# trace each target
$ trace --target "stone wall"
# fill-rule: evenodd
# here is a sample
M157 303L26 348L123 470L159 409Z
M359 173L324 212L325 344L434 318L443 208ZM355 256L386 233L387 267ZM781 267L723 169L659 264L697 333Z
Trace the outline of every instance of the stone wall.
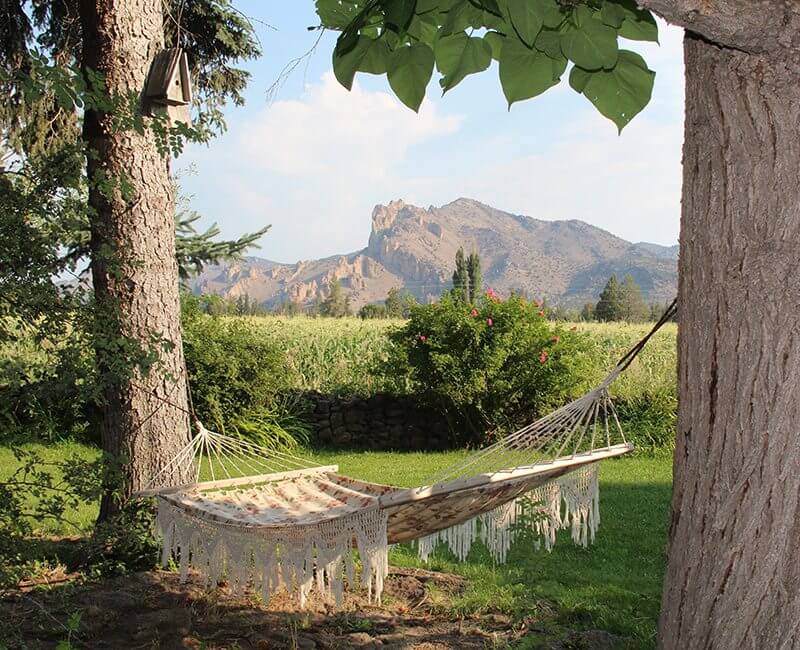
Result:
M383 450L441 450L451 446L451 435L445 418L441 413L419 404L413 397L400 397L395 395L377 394L368 398L356 398L344 399L316 393L304 395L311 402L312 408L309 419L313 429L312 442L325 447Z

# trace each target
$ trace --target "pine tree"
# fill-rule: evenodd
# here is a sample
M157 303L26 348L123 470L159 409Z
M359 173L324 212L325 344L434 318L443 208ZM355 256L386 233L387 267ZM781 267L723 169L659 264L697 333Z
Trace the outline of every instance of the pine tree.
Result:
M622 316L621 293L620 287L615 275L612 275L600 295L599 300L595 308L595 319L599 321L612 321L621 320Z
M481 267L480 258L477 251L473 251L467 260L467 268L469 283L469 302L474 303L479 295L481 290L482 279L481 274Z
M595 320L595 305L592 303L585 303L581 311L580 316L581 321L589 322Z
M645 320L648 315L648 309L642 295L641 289L631 275L626 275L620 288L621 319L630 322L635 322Z
M469 297L469 290L470 284L469 273L463 249L461 246L457 251L455 260L456 264L456 268L453 274L453 292L456 297L461 300L467 300Z

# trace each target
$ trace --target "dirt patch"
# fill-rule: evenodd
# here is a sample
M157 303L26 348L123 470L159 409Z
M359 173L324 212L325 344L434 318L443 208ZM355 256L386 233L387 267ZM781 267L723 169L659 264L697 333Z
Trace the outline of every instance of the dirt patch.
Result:
M312 599L305 610L299 610L292 598L278 595L266 607L256 595L235 596L224 586L207 592L196 578L181 586L175 573L155 571L83 585L67 585L47 591L20 592L0 603L0 647L4 644L9 648L54 648L68 636L69 618L80 611L80 625L70 638L74 648L132 648L261 649L311 649L386 648L427 650L501 647L533 632L524 625L514 626L509 618L497 614L456 619L438 612L428 597L433 586L436 592L455 595L465 590L464 578L420 569L391 569L381 606L368 603L362 595L347 593L343 608L335 609L319 599Z

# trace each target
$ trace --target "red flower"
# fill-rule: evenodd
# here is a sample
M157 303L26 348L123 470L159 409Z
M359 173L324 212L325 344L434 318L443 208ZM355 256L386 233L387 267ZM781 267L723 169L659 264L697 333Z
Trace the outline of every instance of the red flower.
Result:
M539 362L543 364L548 360L549 354L546 350L542 350L539 355Z
M551 338L551 342L555 344L559 343L560 339L560 336L556 335Z
M493 289L490 288L486 290L485 294L488 299L494 302L499 302L500 298L499 297Z
M427 336L423 335L418 335L418 339L422 342L426 342L427 338Z
M493 325L493 321L491 318L487 318L486 322L487 326L491 327Z
M471 311L471 316L473 317L477 317L478 315L478 310L475 308L474 307Z
M539 311L537 316L544 317L545 314L544 311Z

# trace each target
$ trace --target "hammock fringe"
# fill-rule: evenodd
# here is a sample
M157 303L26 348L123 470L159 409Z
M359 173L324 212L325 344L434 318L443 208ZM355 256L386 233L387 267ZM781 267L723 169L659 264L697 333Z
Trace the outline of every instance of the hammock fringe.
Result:
M555 544L558 530L570 528L573 543L586 547L593 541L600 522L598 469L596 465L590 465L540 486L526 494L465 522L421 538L416 541L419 557L426 562L439 544L445 544L460 561L464 561L476 540L483 543L496 563L501 564L505 563L508 551L519 535L534 535L533 544L537 550L543 546L549 553Z
M300 606L304 607L313 587L328 601L341 606L345 586L352 588L356 585L356 573L352 550L357 548L361 562L361 586L366 589L369 600L380 604L385 578L388 572L387 513L377 508L359 511L343 517L311 525L284 528L272 531L215 525L159 498L156 528L162 539L162 566L167 567L172 557L178 558L181 582L187 582L189 567L199 571L207 587L213 587L225 579L235 594L248 589L258 590L266 604L277 591L285 590L298 598Z

